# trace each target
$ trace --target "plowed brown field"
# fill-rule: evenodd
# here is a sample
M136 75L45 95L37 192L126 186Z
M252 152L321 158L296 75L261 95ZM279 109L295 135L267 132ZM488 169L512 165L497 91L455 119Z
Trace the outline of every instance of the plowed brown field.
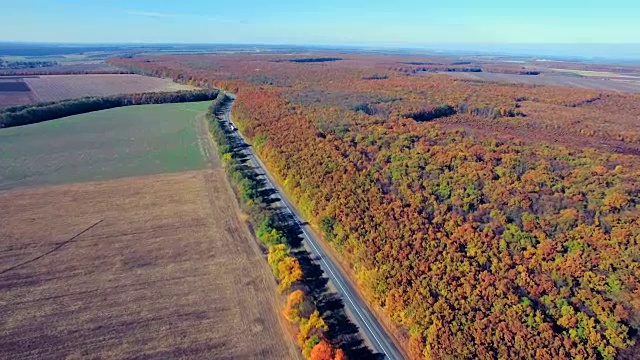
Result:
M210 359L298 359L299 353L291 338L284 334L275 293L275 281L246 225L239 218L239 209L219 162L206 145L202 154L214 164L213 168L176 173L127 177L113 180L39 187L22 187L0 192L0 359L175 358ZM204 123L200 121L201 146L209 142Z

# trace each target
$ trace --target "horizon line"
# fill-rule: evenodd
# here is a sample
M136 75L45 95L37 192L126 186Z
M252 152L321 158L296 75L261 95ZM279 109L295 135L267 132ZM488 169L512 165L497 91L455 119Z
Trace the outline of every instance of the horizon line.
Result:
M300 46L377 46L396 45L419 46L444 45L546 45L604 45L608 46L635 45L640 45L640 41L636 42L426 42L422 43L408 42L357 43L310 43L288 42L199 42L143 41L41 41L0 40L0 44L48 44L71 45L277 45Z

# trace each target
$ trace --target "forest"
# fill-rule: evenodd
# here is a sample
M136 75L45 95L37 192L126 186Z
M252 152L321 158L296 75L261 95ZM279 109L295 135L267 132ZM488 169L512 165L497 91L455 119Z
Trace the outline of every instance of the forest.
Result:
M49 67L57 65L58 63L54 61L6 61L0 58L0 69L27 69L38 68Z
M351 267L367 300L401 331L403 346L412 359L484 359L507 358L565 359L634 359L640 351L640 162L639 95L570 88L490 83L458 79L440 74L400 71L412 62L439 62L400 56L325 54L343 60L318 63L281 62L282 56L230 55L148 56L111 60L112 64L149 75L170 77L180 82L224 88L238 95L232 114L239 128L303 213Z

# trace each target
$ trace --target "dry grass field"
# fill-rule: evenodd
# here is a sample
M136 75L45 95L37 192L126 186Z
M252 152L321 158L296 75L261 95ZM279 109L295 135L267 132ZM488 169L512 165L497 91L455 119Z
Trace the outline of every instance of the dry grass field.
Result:
M55 101L86 96L105 96L126 93L155 92L185 90L192 90L196 88L190 86L178 84L169 79L163 79L139 75L121 74L86 74L84 75L47 75L25 78L25 81L29 86L36 97L41 101Z
M202 156L209 159L213 166L178 172L124 177L120 171L111 173L116 179L58 185L13 187L0 193L0 349L0 359L85 359L108 358L153 359L185 358L198 359L298 359L298 349L282 328L273 276L251 234L238 215L240 211L217 159L210 159L211 149L203 150ZM206 134L204 122L199 122L198 135ZM44 133L55 141L56 136L43 128ZM94 152L86 151L85 156L95 156ZM129 121L142 121L133 117Z

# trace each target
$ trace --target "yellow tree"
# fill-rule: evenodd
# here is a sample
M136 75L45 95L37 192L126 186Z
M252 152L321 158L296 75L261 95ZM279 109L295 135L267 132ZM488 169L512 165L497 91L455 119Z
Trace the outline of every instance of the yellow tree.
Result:
M278 266L283 260L289 256L289 250L287 246L283 244L273 246L269 247L268 259L268 263L269 263L275 276L279 278L279 273Z
M308 319L302 319L300 325L300 331L298 334L298 344L303 348L307 340L307 339L314 335L320 335L329 329L317 310L312 313Z
M304 299L304 292L301 290L296 290L289 294L287 298L287 302L283 314L290 322L296 323L300 321L300 307Z
M302 280L304 275L300 266L298 260L292 257L287 257L278 264L278 271L279 275L280 283L278 288L280 292L283 292L290 288L295 282Z

